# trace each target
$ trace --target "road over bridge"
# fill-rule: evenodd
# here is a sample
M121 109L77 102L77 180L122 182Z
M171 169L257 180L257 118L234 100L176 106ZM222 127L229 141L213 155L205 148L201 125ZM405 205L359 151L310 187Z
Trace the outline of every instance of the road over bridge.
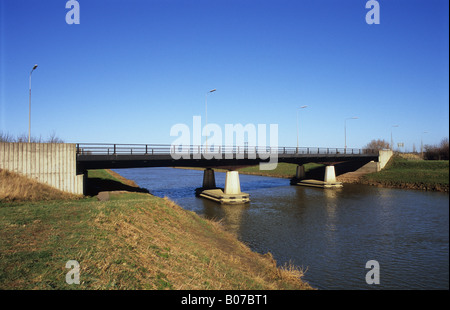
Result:
M291 147L266 147L262 148L245 146L236 146L230 147L222 146L210 147L208 151L204 146L198 146L176 147L169 145L141 144L77 144L77 166L79 171L91 169L122 168L153 167L179 167L228 168L232 170L237 167L257 165L261 163L267 163L271 161L291 163L302 165L309 162L321 163L331 165L335 163L351 161L366 163L372 161L378 161L379 155L378 150L361 149L313 147L303 147L299 148Z
M76 157L78 173L86 175L86 171L90 169L153 167L200 167L205 168L203 180L203 186L196 191L197 195L222 203L244 203L249 201L249 195L241 192L238 172L234 170L241 167L259 165L261 170L269 170L274 167L266 164L289 163L297 164L296 176L291 184L305 185L325 188L342 187L341 183L336 181L335 164L350 163L350 169L356 169L372 161L377 162L383 159L379 151L367 149L334 148L318 147L270 147L234 146L211 146L207 149L203 146L183 146L144 144L76 144ZM326 164L323 180L305 180L305 170L303 165L310 162ZM228 169L224 190L216 187L213 168Z

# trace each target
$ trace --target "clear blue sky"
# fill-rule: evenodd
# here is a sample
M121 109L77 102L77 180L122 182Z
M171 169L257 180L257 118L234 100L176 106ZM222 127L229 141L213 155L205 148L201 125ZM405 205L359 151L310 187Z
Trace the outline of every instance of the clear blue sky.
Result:
M68 25L65 20L66 13L65 0L0 0L0 130L13 135L28 134L28 82L30 70L36 62L39 66L32 74L32 135L46 138L53 132L67 142L144 143L171 143L170 128L179 122L192 126L192 116L205 114L205 93L214 87L218 91L208 96L208 123L224 124L279 124L279 146L296 146L296 115L298 106L309 105L300 112L300 146L344 147L344 119L355 115L360 119L347 121L347 146L362 147L372 139L384 139L389 142L392 129L395 142L404 142L407 149L419 148L422 132L425 144L435 144L449 135L449 0L380 0L380 25L369 25L365 22L367 0L291 0L80 0L80 25Z

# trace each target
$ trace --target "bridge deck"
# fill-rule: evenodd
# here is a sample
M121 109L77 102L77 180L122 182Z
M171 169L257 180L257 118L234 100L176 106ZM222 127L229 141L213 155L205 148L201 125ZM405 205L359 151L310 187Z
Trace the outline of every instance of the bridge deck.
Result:
M256 165L262 162L267 162L271 159L276 162L283 162L301 164L310 162L323 163L333 163L349 161L357 161L368 162L373 160L378 162L378 151L365 149L306 147L299 148L291 147L263 147L235 146L231 147L223 146L211 146L208 150L203 146L191 146L177 147L169 145L139 144L77 144L77 160L78 170L114 168L159 167L232 167Z

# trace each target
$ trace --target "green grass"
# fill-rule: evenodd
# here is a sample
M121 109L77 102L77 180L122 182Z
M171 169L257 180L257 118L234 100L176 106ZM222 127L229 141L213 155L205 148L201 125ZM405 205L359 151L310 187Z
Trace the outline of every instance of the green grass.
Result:
M203 219L191 212L186 211L167 200L149 195L140 194L139 196L124 196L128 198L100 202L92 198L73 201L64 201L0 204L0 289L241 289L275 289L286 288L291 289L308 288L300 279L301 273L293 276L277 267L273 260L253 252L224 230L216 223ZM69 285L64 281L68 270L64 266L69 259L80 262L80 285Z
M118 178L114 176L106 170L102 169L97 169L99 170L88 170L88 178L96 178L106 180L110 180L123 183Z
M379 172L366 175L364 179L369 182L376 182L383 184L397 186L414 187L428 189L448 188L449 184L449 161L439 161L409 160L394 156L385 169Z
M253 252L233 235L225 231L219 223L205 219L192 212L184 210L169 200L142 193L111 193L109 201L100 201L95 197L72 200L64 200L0 203L0 289L130 289L309 289L308 285L301 281L302 272L289 266L279 269L270 254L263 255ZM64 267L69 260L77 260L80 265L80 284L66 284L65 277L69 270ZM95 172L91 177L109 177L100 172Z

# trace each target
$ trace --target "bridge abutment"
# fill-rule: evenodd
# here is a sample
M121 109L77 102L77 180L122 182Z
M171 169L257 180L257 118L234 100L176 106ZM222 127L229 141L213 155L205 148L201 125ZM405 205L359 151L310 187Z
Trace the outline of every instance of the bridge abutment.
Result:
M23 175L29 178L48 185L62 191L75 194L84 194L84 177L77 171L76 148L76 144L56 143L32 143L0 142L0 168Z

